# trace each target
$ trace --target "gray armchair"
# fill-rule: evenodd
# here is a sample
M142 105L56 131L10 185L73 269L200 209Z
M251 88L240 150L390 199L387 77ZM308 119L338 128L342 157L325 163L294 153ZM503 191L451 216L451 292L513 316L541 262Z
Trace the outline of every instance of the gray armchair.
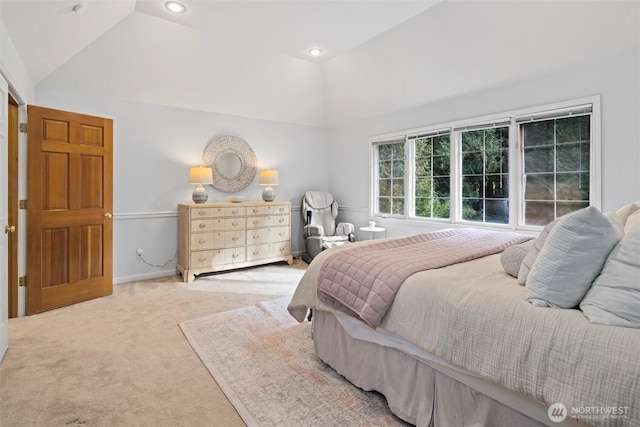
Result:
M310 264L313 258L323 250L337 245L341 245L350 241L354 241L354 228L353 224L347 223L339 223L336 225L336 219L338 212L338 205L329 192L319 191L307 191L302 199L301 212L303 220L306 224L304 228L304 237L306 244L306 253L302 255L303 260Z

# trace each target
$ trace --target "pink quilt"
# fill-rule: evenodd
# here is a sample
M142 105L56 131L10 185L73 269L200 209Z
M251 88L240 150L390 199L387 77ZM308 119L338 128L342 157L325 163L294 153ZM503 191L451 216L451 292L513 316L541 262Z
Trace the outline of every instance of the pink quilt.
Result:
M417 272L467 261L503 251L507 247L530 240L532 236L517 233L467 228L463 229L452 229L402 238L385 240L369 245L341 251L327 258L320 270L318 293L319 300L329 306L358 318L374 328L379 325L405 279Z

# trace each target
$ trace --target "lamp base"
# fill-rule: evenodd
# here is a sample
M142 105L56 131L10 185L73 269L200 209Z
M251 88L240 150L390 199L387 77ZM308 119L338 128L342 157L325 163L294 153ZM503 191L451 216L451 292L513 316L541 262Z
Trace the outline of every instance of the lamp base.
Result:
M264 201L269 202L274 201L276 196L275 191L269 186L268 186L263 190L262 195L262 197Z
M196 203L205 203L208 199L208 195L206 191L202 186L203 185L198 185L194 191L192 195L192 200Z

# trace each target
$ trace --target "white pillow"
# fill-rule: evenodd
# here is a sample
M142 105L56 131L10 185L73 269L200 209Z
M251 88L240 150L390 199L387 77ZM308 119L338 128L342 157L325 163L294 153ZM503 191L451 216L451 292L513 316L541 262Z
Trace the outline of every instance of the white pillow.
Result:
M555 220L546 225L545 227L531 246L527 254L522 261L518 274L518 280L519 284L525 286L527 278L534 263L547 238L550 231L556 224L558 220Z
M623 220L616 212L610 211L604 213L605 217L611 222L614 227L618 241L625 235L624 228L624 224L625 220Z
M628 217L632 214L640 209L640 201L636 201L636 202L626 205L616 211L617 215L622 219L623 226L626 222Z
M592 323L610 325L640 328L640 228L625 235L612 251L607 260L600 275L595 280L592 286L580 304L580 308Z
M636 211L627 218L625 223L624 230L625 234L630 233L636 230L640 229L640 210Z
M509 247L502 252L500 259L501 264L505 272L510 275L517 278L523 260L529 251L529 249L533 246L534 240L529 240L529 241Z
M612 223L596 208L591 206L562 217L557 220L557 224L551 229L545 243L536 259L526 280L527 292L527 300L535 306L545 307L576 308L601 270L606 258L618 241L616 230Z

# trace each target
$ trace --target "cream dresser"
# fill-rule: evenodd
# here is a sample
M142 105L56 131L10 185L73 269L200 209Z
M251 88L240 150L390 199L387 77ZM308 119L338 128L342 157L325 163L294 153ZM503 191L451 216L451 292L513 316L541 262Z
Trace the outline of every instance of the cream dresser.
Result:
M281 261L285 261L291 264L293 260L291 253L291 213L290 202L280 201L268 202L251 201L238 203L215 202L198 204L194 203L179 203L178 208L178 260L177 269L182 275L184 282L191 282L197 274L227 270Z

